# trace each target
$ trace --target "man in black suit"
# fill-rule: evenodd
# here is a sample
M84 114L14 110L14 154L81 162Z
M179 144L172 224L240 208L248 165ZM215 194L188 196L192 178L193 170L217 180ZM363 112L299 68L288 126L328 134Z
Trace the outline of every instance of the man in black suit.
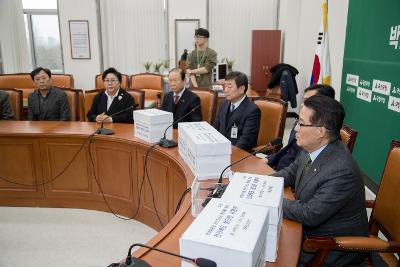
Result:
M232 144L244 150L249 150L256 146L260 124L261 113L259 108L247 98L246 94L248 87L248 81L247 76L243 73L234 71L228 74L225 78L225 84L224 93L226 99L221 104L215 121L214 126L220 133L230 140Z
M168 111L173 113L173 120L175 121L181 118L190 112L195 108L195 109L192 113L181 120L180 122L185 122L202 121L202 114L200 104L201 102L199 96L194 93L184 86L185 73L179 68L173 68L169 73L168 77L169 85L172 91L166 94L163 101L162 106L162 110ZM174 124L173 128L177 128L177 124Z
M66 93L62 90L58 88L52 87L51 74L51 70L39 67L29 73L37 89L33 92L29 94L28 99L28 119L32 121L68 121L70 118L70 109Z
M99 123L109 123L113 122L122 123L133 123L133 119L134 101L133 97L126 91L120 88L120 85L122 77L120 73L114 68L109 68L102 74L102 78L105 86L105 91L99 93L95 96L91 107L87 114L89 121L95 121ZM115 115L111 117L109 115L116 113L125 109L129 109L119 114ZM132 107L131 109L128 107Z
M276 153L267 156L266 160L268 165L277 171L278 171L290 165L294 161L301 150L301 148L297 145L295 135L295 131L293 127L290 133L287 145L281 149ZM305 89L304 94L304 101L310 97L317 94L320 95L324 95L330 97L334 99L335 97L335 91L331 86L327 85L319 84L315 84Z
M12 120L13 118L13 110L11 106L8 93L3 91L0 91L0 120Z
M315 95L305 100L299 114L299 120L295 128L297 144L302 150L294 162L289 166L274 174L274 176L283 177L285 186L290 186L295 189L295 200L284 198L282 205L283 217L301 223L303 227L303 236L368 236L368 229L364 185L358 166L344 143L340 141L340 132L345 114L343 107L339 102L329 97L321 95ZM350 253L335 251L329 254L324 266L364 266L364 259L366 255L362 253ZM301 251L299 266L304 266L314 255Z

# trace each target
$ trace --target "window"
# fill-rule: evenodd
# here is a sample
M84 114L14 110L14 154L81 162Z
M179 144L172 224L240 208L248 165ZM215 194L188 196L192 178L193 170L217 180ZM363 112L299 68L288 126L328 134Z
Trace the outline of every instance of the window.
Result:
M38 1L32 0L22 0L24 12L24 17L27 36L28 46L30 48L31 68L33 69L40 66L45 68L49 68L53 73L63 73L63 64L60 35L57 6L57 1L55 0Z

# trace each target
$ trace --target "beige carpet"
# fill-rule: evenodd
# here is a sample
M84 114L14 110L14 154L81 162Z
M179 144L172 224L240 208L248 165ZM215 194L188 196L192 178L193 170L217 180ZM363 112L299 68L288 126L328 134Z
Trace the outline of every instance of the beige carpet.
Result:
M104 267L125 257L130 245L134 243L144 243L157 233L151 228L135 220L127 221L121 220L108 213L96 211L73 209L39 208L22 208L0 207L0 267L13 267L26 266L33 267L46 266L69 267L73 266L80 267Z

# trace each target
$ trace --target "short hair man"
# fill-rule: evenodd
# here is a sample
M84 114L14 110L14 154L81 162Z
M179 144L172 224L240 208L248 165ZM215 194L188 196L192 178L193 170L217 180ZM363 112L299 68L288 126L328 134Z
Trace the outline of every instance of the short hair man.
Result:
M168 111L173 113L173 120L175 121L181 118L190 112L195 109L192 113L181 120L180 122L202 121L202 116L200 104L201 102L199 96L192 92L189 88L185 88L184 84L185 74L180 68L175 68L170 71L168 77L169 85L172 90L166 94L163 100L162 106L162 110ZM177 124L174 124L173 128L177 128Z
M10 103L9 98L9 94L6 92L0 90L0 120L12 120L13 118L13 110Z
M329 97L321 95L314 95L306 100L301 108L298 122L295 128L297 143L303 150L293 163L284 169L274 174L274 176L284 177L284 184L295 189L295 200L283 199L283 217L303 224L303 236L368 236L368 226L365 205L365 197L364 186L359 168L345 145L340 140L340 132L345 114L343 107L339 102ZM348 253L335 251L330 253L327 258L326 266L355 266L362 265L365 255L361 253ZM313 254L309 254L302 251L299 264L302 266L312 258Z
M207 46L208 40L210 35L208 30L201 28L195 29L195 38L196 48L188 56L188 67L187 65L186 73L190 75L190 81L193 87L206 87L211 88L212 84L212 70L217 63L217 53L212 49Z
M48 120L59 121L66 121L70 119L70 109L67 98L66 93L60 89L51 86L51 70L40 67L32 71L30 75L37 89L28 96L28 116L29 120L40 121Z
M299 147L296 142L295 133L295 124L290 133L287 145L281 149L276 153L268 155L266 159L267 160L267 164L277 171L278 171L288 166L295 160L301 149ZM324 95L333 98L335 97L335 90L331 86L327 85L319 84L315 84L305 89L304 100L305 100L313 95Z
M247 98L246 94L248 87L248 80L246 74L235 71L228 74L225 78L225 84L224 93L226 99L221 104L214 125L215 128L232 142L232 144L244 150L249 150L255 146L257 141L260 124L261 113L259 107Z

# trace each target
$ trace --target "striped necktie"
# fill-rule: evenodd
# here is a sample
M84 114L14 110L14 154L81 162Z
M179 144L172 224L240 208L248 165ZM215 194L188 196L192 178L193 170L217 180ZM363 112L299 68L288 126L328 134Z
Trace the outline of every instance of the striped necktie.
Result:
M179 100L179 95L175 95L174 98L174 104L177 104Z

